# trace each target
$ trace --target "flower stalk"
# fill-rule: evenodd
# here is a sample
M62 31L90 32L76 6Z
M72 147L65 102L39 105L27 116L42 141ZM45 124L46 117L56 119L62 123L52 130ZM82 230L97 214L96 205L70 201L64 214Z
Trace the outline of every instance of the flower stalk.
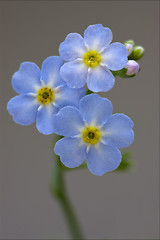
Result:
M50 189L53 197L55 197L58 201L61 207L67 222L70 232L72 239L84 239L77 219L69 199L67 193L64 181L64 175L65 173L63 165L60 160L59 158L60 157L55 155L54 162L53 170L52 172L50 184ZM55 141L59 140L59 138L57 137L58 139L55 139Z

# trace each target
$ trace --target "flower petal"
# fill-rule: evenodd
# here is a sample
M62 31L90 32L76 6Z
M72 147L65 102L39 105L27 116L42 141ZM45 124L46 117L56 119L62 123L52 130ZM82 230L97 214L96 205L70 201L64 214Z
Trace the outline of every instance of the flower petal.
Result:
M80 112L77 108L71 106L67 106L67 107L62 108L54 118L55 133L57 133L57 134L69 137L73 137L79 134L80 134L81 131L84 125L84 121Z
M47 86L54 87L54 88L60 85L65 84L65 83L62 79L60 75L60 69L64 62L59 56L51 56L44 60L44 62L42 64L42 79Z
M27 95L22 95L16 96L9 101L7 107L8 112L12 115L14 121L19 124L24 125L30 125L35 121L37 113L37 108L38 110L39 102L38 104L36 100L35 102L35 97L31 96Z
M108 28L104 27L100 24L95 24L97 25L92 25L88 26L84 33L84 39L85 43L87 46L89 50L94 50L98 51L98 52L102 50L103 48L108 46L112 40L112 31Z
M87 77L87 85L90 90L94 92L105 92L109 90L114 86L115 80L114 76L113 75L107 68L100 66L90 69L90 70Z
M46 106L41 106L39 110L38 111L36 121L36 126L39 132L44 134L47 135L51 134L55 132L54 127L53 119L55 114L58 112L58 109L54 106L51 104L50 104Z
M94 146L91 147L87 155L87 164L89 169L92 173L96 175L101 176L105 173L111 171L115 170L119 165L121 161L121 153L117 148L107 145L102 144L104 143L99 143L98 145Z
M113 43L107 47L101 55L102 62L106 65L108 69L115 71L124 68L127 63L127 57L129 53L126 47L122 44L118 42L114 43Z
M75 61L67 63L66 63L61 67L60 72L61 75L64 80L69 87L74 88L80 88L84 87L84 86L86 82L87 75L88 69L86 65L80 60L75 60Z
M16 72L14 74L12 78L12 86L14 90L18 93L22 94L29 93L36 93L40 86L41 86L40 79L40 70L36 64L31 62L25 62L21 64L19 70Z
M67 137L63 138L57 142L54 149L56 154L60 156L60 159L65 166L70 168L74 168L80 166L82 163L86 158L86 145L81 143L80 139L78 138L70 138Z
M59 109L65 106L74 106L78 108L79 106L79 102L82 97L85 96L86 92L85 92L84 88L77 89L71 88L65 85L58 87L57 92L55 89L55 104Z
M112 145L117 147L119 148L123 148L128 146L133 142L134 138L134 133L132 129L134 125L131 119L127 116L123 114L115 114L111 116L108 121L103 127L102 131L104 132L103 142L106 144Z
M84 40L80 34L76 33L71 33L69 34L68 34L65 40L60 44L59 51L60 56L66 61L72 61L78 58L83 58L84 55L86 51L86 49L84 44Z
M102 124L106 123L109 117L111 116L112 112L113 109L112 104L108 99L100 97L99 95L95 94L91 94L84 97L80 100L80 103L79 108L81 112L83 117L86 121L88 124L101 126Z

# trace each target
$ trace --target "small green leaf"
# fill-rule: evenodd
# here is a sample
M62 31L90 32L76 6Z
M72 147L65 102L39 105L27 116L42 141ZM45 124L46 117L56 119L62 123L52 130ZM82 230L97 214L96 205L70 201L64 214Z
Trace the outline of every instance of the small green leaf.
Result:
M130 169L133 165L133 162L130 160L131 156L131 152L123 152L122 154L122 158L121 162L119 166L115 171L126 171Z

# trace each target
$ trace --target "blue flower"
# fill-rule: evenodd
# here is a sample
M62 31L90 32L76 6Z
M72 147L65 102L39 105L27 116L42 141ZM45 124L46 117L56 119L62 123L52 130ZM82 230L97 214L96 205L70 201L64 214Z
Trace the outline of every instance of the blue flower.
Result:
M89 89L94 92L98 92L100 91L104 92L109 90L113 87L115 80L110 70L116 71L124 68L127 62L127 57L129 53L126 47L122 44L118 42L110 44L112 40L112 33L110 29L102 26L101 24L97 24L88 26L84 33L84 39L80 34L76 33L72 33L68 34L65 40L60 44L59 51L60 56L67 62L61 67L60 72L62 77L66 82L69 87L74 88L80 88L84 86L86 82Z
M60 156L62 162L66 167L72 168L80 166L85 159L89 169L93 174L100 176L109 171L116 169L119 165L121 161L121 153L117 148L123 148L129 146L133 142L134 138L134 133L132 129L134 125L130 118L123 114L112 114L112 103L107 99L103 98L96 94L92 94L83 97L80 101L79 109L69 106L62 108L56 116L55 114L54 122L56 133L65 137L58 141L55 146L55 153Z
M59 72L60 68L64 62L60 57L56 56L52 56L45 59L42 65L42 69L41 72L37 65L31 62L26 62L22 63L19 70L13 75L12 79L12 83L13 89L21 95L17 95L8 102L7 109L12 116L14 121L19 124L24 125L31 125L36 119L36 126L39 131L40 132L47 135L55 132L53 121L54 115L63 107L68 105L78 107L79 101L85 94L85 89L72 89L66 86L66 83L62 79Z

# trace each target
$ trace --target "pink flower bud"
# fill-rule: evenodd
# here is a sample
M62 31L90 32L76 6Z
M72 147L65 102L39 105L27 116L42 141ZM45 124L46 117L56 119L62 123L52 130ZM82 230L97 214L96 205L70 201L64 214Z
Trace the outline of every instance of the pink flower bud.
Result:
M130 55L133 50L133 45L129 43L126 43L125 46L129 52Z
M127 70L126 74L128 75L132 75L137 73L139 70L139 65L136 61L132 60L129 60L126 65L125 67Z

